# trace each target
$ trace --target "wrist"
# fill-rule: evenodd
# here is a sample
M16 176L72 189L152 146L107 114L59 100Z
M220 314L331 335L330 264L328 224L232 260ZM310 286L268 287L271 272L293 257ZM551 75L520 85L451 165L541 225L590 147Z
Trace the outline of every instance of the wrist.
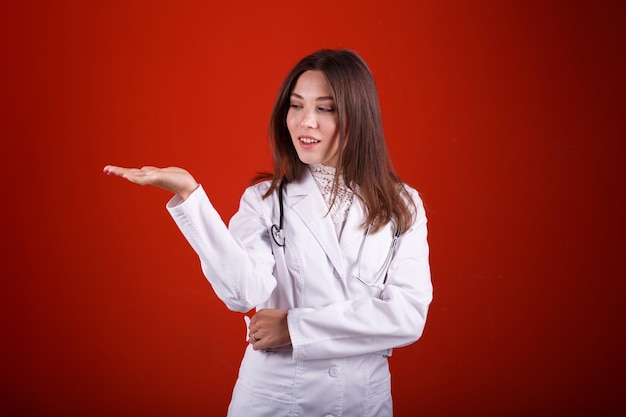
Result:
M192 193L197 189L199 188L199 184L195 182L192 186L185 189L176 193L182 200L187 200Z

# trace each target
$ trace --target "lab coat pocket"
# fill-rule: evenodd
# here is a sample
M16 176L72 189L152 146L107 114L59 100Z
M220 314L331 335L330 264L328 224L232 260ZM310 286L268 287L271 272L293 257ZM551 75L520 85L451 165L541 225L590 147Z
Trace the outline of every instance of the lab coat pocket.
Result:
M391 379L387 359L381 360L377 358L371 361L377 364L372 371L364 405L365 409L365 416L392 416Z
M288 415L294 405L294 390L293 383L295 370L286 365L291 362L291 352L266 353L261 351L254 351L249 344L240 368L239 374L229 412L229 416L271 417L284 416Z
M235 389L236 397L232 403L229 415L237 416L274 417L283 415L287 415L287 411L280 412L279 410L290 410L293 403L293 397L292 395L293 387L289 386L272 383L266 380L258 380L246 378L246 380L240 379L237 381Z

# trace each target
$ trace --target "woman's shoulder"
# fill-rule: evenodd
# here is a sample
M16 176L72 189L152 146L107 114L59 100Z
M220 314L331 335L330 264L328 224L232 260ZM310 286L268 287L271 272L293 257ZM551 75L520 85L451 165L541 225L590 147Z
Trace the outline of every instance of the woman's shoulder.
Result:
M425 205L422 194L418 190L418 189L406 183L402 182L402 186L405 192L401 194L403 194L409 208L414 216L414 224L421 224L426 218L426 212Z
M250 185L245 189L242 197L252 198L260 200L264 200L264 197L271 185L271 180L264 180Z
M408 195L415 201L421 201L420 194L420 193L416 188L409 184L404 182L401 182L401 186Z
M266 179L268 180L262 180L251 185L246 188L248 189L252 189L257 190L264 193L270 188L271 184L271 179Z

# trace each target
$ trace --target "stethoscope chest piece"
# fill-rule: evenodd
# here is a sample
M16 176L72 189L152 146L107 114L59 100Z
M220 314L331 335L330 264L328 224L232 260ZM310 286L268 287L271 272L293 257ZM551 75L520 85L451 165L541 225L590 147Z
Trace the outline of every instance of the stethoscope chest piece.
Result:
M271 230L272 236L276 244L281 247L285 245L285 238L283 233L284 231L283 229L279 229L277 225L273 224L275 225L272 225Z

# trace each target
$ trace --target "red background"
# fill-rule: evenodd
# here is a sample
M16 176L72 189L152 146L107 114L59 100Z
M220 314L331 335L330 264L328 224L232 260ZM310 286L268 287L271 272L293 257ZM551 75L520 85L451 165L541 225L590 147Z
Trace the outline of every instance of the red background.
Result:
M358 0L329 2L243 1L218 2L121 2L42 1L4 2L0 7L2 120L2 275L0 291L1 373L0 414L8 416L224 416L245 343L243 319L220 304L202 275L196 257L164 209L167 193L102 175L104 164L186 166L203 184L226 221L236 210L240 194L256 171L270 168L266 133L270 110L281 80L300 57L322 47L346 47L358 51L370 65L378 83L388 143L399 174L422 193L429 217L432 272L435 296L423 338L412 346L396 350L391 360L396 416L500 416L615 415L625 411L624 352L624 156L624 7L610 1L514 1L374 2Z

